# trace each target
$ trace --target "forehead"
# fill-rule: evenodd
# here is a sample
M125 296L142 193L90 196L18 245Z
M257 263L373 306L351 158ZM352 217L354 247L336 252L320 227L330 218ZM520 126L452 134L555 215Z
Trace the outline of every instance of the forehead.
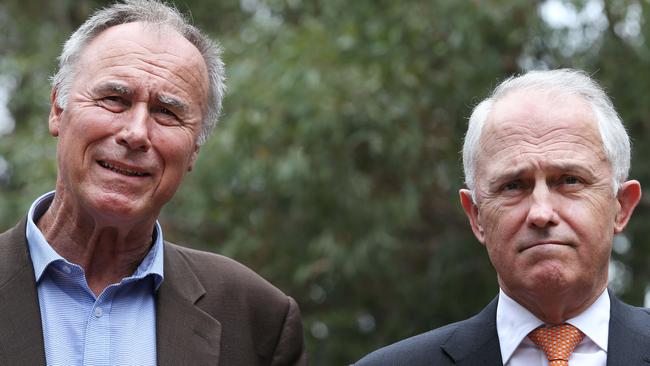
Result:
M592 108L582 97L564 93L559 95L549 91L535 91L526 90L511 92L494 103L480 138L479 164L501 163L511 165L533 163L538 166L555 162L566 163L594 164L607 160Z
M167 27L136 22L117 25L103 31L86 46L81 55L75 80L81 80L86 83L90 80L117 78L152 87L166 88L168 92L180 92L192 97L202 96L196 101L204 104L207 97L208 79L206 66L202 56L197 48L177 32Z

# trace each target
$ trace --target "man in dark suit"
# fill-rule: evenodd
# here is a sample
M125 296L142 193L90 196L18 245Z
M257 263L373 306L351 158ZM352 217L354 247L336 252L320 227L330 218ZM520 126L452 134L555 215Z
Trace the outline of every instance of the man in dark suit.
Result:
M599 85L583 72L564 69L551 71L535 71L503 81L472 113L463 148L463 160L467 189L460 189L460 200L476 237L486 248L497 275L500 291L497 297L476 316L402 341L376 351L360 360L356 365L502 365L517 366L650 365L650 315L647 310L626 305L607 290L608 272L613 236L623 230L641 196L640 183L627 179L630 163L630 145L628 136L610 100Z
M191 26L177 10L153 0L129 0L95 12L66 42L53 83L49 130L57 140L57 189L38 198L20 224L0 235L0 365L306 365L300 314L295 301L242 265L218 255L188 249L163 241L163 233L157 219L163 206L171 199L186 173L191 170L201 147L219 117L224 89L224 70L218 45Z

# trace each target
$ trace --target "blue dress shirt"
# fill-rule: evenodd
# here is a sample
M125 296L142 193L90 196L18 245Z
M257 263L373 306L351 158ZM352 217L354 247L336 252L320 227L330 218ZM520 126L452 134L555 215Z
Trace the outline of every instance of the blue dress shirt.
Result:
M156 365L156 318L155 293L163 280L163 240L160 225L156 222L153 235L154 241L152 247L133 274L108 287L96 298L86 282L83 268L62 258L45 239L35 222L48 208L54 196L53 191L38 198L29 209L26 235L35 273L42 323L47 365L139 365Z

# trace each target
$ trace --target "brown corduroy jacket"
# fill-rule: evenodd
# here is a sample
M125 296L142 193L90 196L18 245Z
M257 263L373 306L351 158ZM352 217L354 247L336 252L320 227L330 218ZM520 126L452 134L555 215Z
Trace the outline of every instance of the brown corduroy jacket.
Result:
M286 295L246 267L223 256L185 248L166 242L164 246L164 280L156 295L157 360L159 365L219 365L228 366L247 365L307 365L299 308L294 300ZM41 319L33 267L25 236L25 218L20 223L0 236L0 365L46 365Z

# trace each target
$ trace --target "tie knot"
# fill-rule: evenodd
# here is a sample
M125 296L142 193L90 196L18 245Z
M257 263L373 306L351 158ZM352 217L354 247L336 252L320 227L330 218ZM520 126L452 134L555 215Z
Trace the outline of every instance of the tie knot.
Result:
M585 336L580 330L573 326L567 323L550 327L540 327L534 330L528 335L530 339L542 349L546 355L549 362L549 366L567 366L569 357L577 345L582 341Z

